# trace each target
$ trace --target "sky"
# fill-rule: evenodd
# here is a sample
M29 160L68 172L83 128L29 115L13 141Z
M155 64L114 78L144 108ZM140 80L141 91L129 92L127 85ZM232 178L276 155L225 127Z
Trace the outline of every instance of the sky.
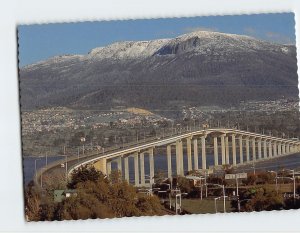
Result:
M282 14L264 14L250 15L228 16L209 16L182 18L148 19L109 21L79 22L73 23L62 23L23 25L18 26L19 61L20 67L40 61L57 55L74 54L86 54L92 49L96 47L105 46L115 42L129 40L133 41L144 40L149 40L163 38L173 38L179 35L199 30L214 31L246 35L252 36L256 38L282 44L295 44L295 22L293 13L284 13Z

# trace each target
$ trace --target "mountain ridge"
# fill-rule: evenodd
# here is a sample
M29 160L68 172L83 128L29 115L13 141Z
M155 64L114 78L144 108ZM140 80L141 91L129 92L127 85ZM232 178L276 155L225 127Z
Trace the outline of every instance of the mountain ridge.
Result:
M175 38L146 41L131 41L117 42L104 47L93 48L87 55L68 55L56 56L44 61L29 65L20 69L21 105L27 108L39 108L45 106L97 106L101 108L108 108L117 105L152 108L156 106L168 109L174 107L172 103L177 101L192 105L209 104L229 105L247 99L275 99L284 96L298 98L298 82L295 46L283 45L267 42L246 36L224 33L199 31L182 35ZM151 87L155 94L150 92Z

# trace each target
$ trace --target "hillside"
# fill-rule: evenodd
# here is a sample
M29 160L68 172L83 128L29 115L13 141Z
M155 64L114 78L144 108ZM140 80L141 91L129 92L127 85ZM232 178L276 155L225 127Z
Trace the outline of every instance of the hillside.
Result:
M119 42L103 47L96 48L85 55L66 55L54 57L47 60L20 68L21 109L33 109L52 106L61 106L106 109L118 106L133 107L154 110L164 110L175 109L184 105L198 106L211 104L222 106L231 106L246 100L272 100L282 98L298 98L298 82L295 46L282 45L270 43L245 36L213 32L200 31L183 35L176 38L147 41L133 41Z

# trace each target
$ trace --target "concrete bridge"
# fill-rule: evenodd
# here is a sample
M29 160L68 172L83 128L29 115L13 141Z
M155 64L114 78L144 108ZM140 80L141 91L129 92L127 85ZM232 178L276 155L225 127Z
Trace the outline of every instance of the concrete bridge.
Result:
M123 178L129 182L129 170L134 168L134 186L144 186L154 184L154 174L155 170L154 157L154 148L163 148L166 150L167 170L168 178L171 178L173 173L172 168L172 156L176 156L176 175L180 176L184 176L184 161L183 157L187 155L187 170L205 170L208 168L207 159L207 148L213 148L213 156L214 166L225 165L231 165L236 166L270 159L298 152L300 152L300 141L269 136L261 134L238 130L239 129L206 129L182 134L143 144L134 146L105 154L97 155L79 162L71 167L68 171L69 176L75 168L76 169L83 165L92 165L103 173L109 175L112 170L112 163L117 163L117 168L124 176ZM146 185L145 170L145 154L149 160L150 181ZM130 157L134 157L134 167L131 168L128 161ZM201 159L202 163L202 167L200 169L197 161Z

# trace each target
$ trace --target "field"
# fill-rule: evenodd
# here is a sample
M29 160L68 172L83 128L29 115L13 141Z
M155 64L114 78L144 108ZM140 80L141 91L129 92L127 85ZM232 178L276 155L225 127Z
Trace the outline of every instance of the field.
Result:
M214 199L202 199L204 200L198 199L182 199L182 208L187 211L194 214L214 213L216 212L215 209L215 203ZM217 199L217 212L224 212L223 207L223 199L219 199L218 201ZM226 212L232 212L230 201L226 200Z

